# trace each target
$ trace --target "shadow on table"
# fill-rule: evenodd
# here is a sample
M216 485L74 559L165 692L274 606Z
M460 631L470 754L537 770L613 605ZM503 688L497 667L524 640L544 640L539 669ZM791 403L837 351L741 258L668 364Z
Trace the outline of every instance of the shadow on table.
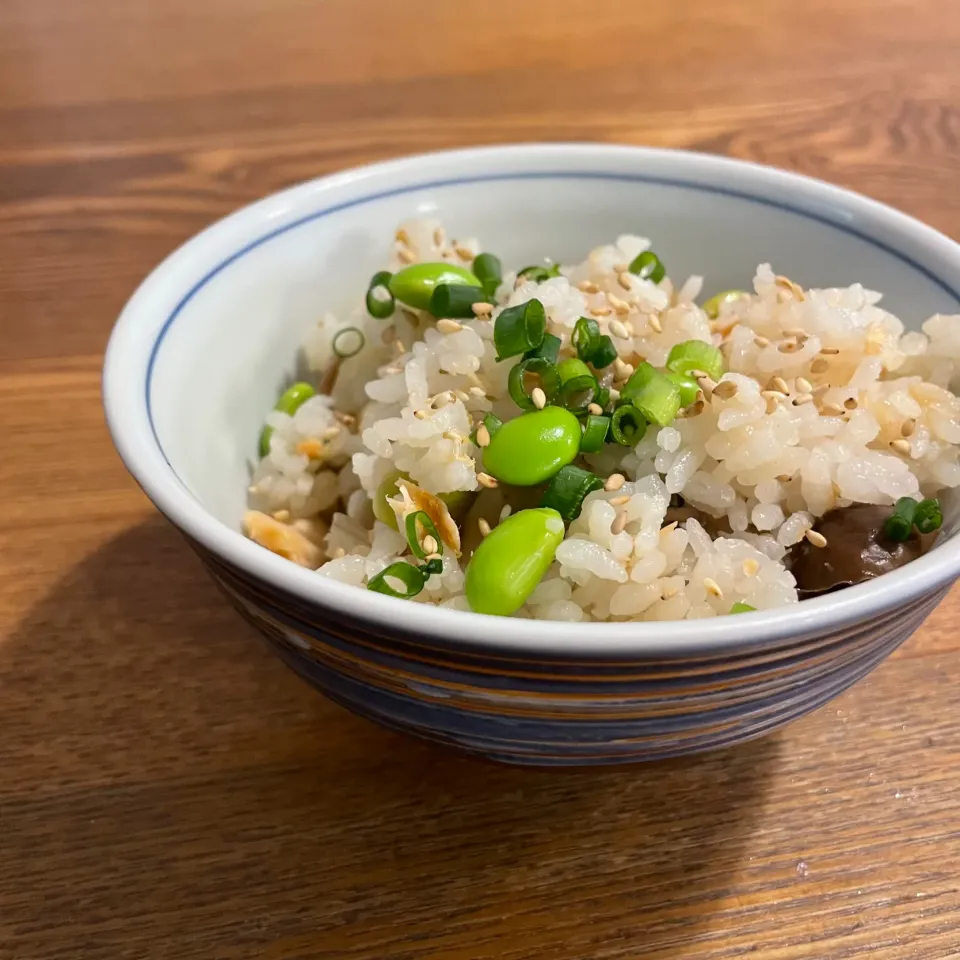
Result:
M69 904L84 900L84 936L106 948L148 937L163 957L187 941L201 952L206 937L219 957L246 956L269 945L269 956L392 957L591 957L616 943L629 952L631 943L658 957L685 957L694 942L710 939L711 918L730 891L777 755L778 739L770 738L721 753L619 769L535 771L485 764L380 730L331 706L282 667L222 600L178 535L159 517L127 531L79 563L0 646L0 759L6 774L0 795L1 853L8 881L0 880L0 908L22 939L21 955L36 955L53 930L61 947L80 934ZM38 889L27 899L9 895L25 871L35 876ZM110 870L106 871L91 850L110 850Z

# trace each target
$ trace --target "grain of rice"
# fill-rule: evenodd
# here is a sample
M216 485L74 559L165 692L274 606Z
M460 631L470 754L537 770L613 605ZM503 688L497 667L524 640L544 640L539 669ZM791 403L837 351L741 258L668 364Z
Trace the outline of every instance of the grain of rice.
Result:
M760 569L760 565L758 561L752 557L748 557L742 561L741 568L744 574L749 577L756 576Z
M719 585L711 577L706 577L703 581L704 587L709 594L715 597L722 599L724 595Z

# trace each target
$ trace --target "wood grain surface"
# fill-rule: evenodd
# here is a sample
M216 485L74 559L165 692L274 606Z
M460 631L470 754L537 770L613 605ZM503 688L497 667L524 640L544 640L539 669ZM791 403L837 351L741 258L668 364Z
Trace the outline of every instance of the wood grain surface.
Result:
M960 240L960 6L950 0L681 0L675 4L500 0L471 5L437 0L0 0L0 635L0 958L329 958L333 960L613 960L707 958L939 960L960 955L960 593L955 593L899 653L844 697L779 735L727 753L610 772L541 773L491 767L380 731L326 703L286 671L223 603L182 542L146 502L111 449L99 403L100 357L114 317L148 268L203 225L266 192L349 165L428 148L519 140L581 139L681 146L769 162L822 177L894 204Z

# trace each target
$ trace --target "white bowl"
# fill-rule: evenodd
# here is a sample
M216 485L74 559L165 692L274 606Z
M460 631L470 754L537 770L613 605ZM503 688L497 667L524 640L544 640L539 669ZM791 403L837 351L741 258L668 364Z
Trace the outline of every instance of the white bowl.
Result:
M856 281L885 293L884 305L914 328L932 312L960 313L960 247L932 229L881 204L820 182L751 164L698 154L620 146L529 145L429 154L348 171L283 191L221 220L181 247L147 278L125 308L110 340L104 371L104 401L114 441L128 468L157 506L195 545L241 612L257 623L292 665L340 702L383 722L502 758L546 762L607 761L682 752L753 736L811 708L852 682L910 634L960 573L960 545L951 533L928 555L878 580L778 610L702 622L585 624L505 620L411 604L336 583L285 561L244 538L239 527L260 425L294 367L298 343L321 312L356 305L370 275L383 264L396 223L418 213L441 217L451 233L477 235L509 264L549 256L574 263L591 247L627 231L650 236L674 277L703 273L707 290L745 286L762 260L806 286L845 286Z

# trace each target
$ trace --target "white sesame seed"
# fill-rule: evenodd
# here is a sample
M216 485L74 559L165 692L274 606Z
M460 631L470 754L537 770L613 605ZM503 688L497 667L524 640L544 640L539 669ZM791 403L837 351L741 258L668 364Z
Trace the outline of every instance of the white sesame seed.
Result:
M478 398L482 398L486 396L485 391L481 387L477 386L471 386L469 389L469 393L471 397Z
M706 375L697 379L697 382L701 390L704 392L705 398L709 399L718 385L716 381Z
M491 533L491 527L488 521L482 517L478 519L478 527L481 535L485 537Z
M499 483L494 477L484 472L477 473L477 481L483 486L492 489L498 487Z
M458 244L454 244L453 248L455 253L461 260L468 261L472 260L474 256L471 250Z
M290 510L285 509L279 509L272 514L273 518L274 519L279 522L284 523L290 520L291 516Z
M818 357L813 360L810 366L811 373L816 375L826 372L830 366L829 361L822 357Z
M629 291L632 290L631 284L627 276L626 270L617 274L617 280L619 285L624 289Z
M596 317L605 317L610 316L613 312L612 308L608 307L594 307L588 311Z
M723 597L723 593L716 581L709 577L705 577L703 583L707 592L716 597L722 599Z
M815 547L822 548L826 546L828 542L826 537L822 534L812 529L808 529L804 535L808 542Z
M617 514L611 526L611 533L618 536L624 529L628 520L628 516L626 510L620 510Z
M826 403L821 408L821 414L825 416L843 416L845 412L841 406L833 403Z
M588 280L580 282L577 286L580 291L592 294L598 293L600 289L597 284Z
M758 335L754 339L754 344L759 348L764 348L770 346L770 341L768 338Z
M736 396L738 392L738 386L736 382L732 381L724 381L716 385L713 391L713 395L723 400L729 400Z
M844 401L843 405L846 410L851 411L858 408L858 401L854 398L850 397Z
M438 545L436 540L433 536L429 534L422 539L421 546L422 550L427 554L435 553L438 549Z
M428 415L427 411L420 409L416 409L413 414L416 419L421 420L427 419Z
M591 402L593 403L588 404L587 411L591 414L595 416L599 416L603 414L603 408L599 404Z
M494 305L483 301L472 303L471 309L474 314L479 317L486 317L493 313Z
M808 335L804 329L795 327L785 328L783 332L785 336L801 339L805 339Z
M819 352L822 355L828 356L840 354L840 349L835 347L822 347Z
M899 438L892 441L890 445L893 450L902 455L909 456L913 450L910 443L908 440Z
M397 250L397 256L400 261L406 264L410 264L414 262L416 258L412 252L404 247Z
M916 419L908 419L902 424L901 433L903 437L910 437L916 432Z
M771 388L785 395L790 392L787 382L780 376L774 376L771 381Z
M662 333L663 327L660 318L655 315L651 315L648 319L649 327L656 333Z
M618 320L612 320L609 325L610 332L621 339L628 339L628 333L623 323Z
M813 403L814 399L812 395L808 393L801 393L794 398L793 405L798 407L809 403Z
M604 490L610 492L618 490L623 486L627 479L622 474L614 473L607 478L604 485Z
M620 495L613 498L608 501L612 506L621 506L630 501L630 495Z
M436 328L439 332L446 334L450 334L459 332L463 329L463 325L457 321L449 318L444 318L437 321Z
M812 385L809 381L802 377L797 377L795 381L795 387L798 393L811 393L813 389Z
M537 409L543 409L546 404L546 395L542 388L539 387L535 387L530 394L530 398Z
M502 508L500 512L499 518L501 522L506 519L510 516L512 512L512 508L509 504L505 504Z
M433 233L433 237L434 243L437 247L442 247L444 240L444 231L442 227L436 227Z
M627 302L612 294L608 294L607 298L609 303L614 309L619 316L624 316L630 312L630 306Z
M491 438L489 431L485 424L481 424L478 428L476 434L476 439L478 447L485 448L490 444Z
M346 555L346 550L342 547L338 547L334 552L333 559L340 559Z

